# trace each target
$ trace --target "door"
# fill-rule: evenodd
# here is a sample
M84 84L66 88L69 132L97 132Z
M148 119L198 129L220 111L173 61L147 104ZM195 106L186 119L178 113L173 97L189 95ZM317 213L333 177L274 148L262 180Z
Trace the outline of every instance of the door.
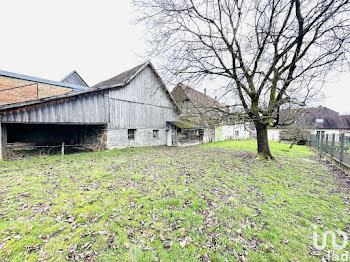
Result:
M172 131L170 130L166 130L167 144L167 146L172 146Z

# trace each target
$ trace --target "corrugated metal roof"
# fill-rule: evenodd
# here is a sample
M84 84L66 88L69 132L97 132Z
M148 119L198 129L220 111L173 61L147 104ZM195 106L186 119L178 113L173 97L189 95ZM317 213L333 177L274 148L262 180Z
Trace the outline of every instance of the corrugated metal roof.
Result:
M71 84L57 81L49 80L41 78L24 75L6 71L0 70L0 76L4 76L13 78L25 80L33 82L47 84L62 87L70 88L76 91L90 90L89 89L88 87L87 87Z

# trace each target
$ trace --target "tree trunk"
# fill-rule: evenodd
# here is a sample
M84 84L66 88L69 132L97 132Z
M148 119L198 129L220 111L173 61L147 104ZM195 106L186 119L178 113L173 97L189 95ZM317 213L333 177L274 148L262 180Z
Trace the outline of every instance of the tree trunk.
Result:
M258 159L265 159L267 160L274 159L270 151L269 147L267 131L267 127L268 126L257 123L255 125L257 133L257 137L258 155Z
M293 145L296 143L296 139L294 138L292 143L291 144L289 148L292 149Z

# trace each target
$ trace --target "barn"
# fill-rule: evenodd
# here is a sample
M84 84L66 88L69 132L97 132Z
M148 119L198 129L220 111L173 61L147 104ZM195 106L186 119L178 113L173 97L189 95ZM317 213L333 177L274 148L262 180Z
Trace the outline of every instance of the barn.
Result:
M153 66L150 62L146 62L112 78L101 82L86 90L28 101L0 106L1 124L1 158L5 157L7 149L20 145L38 147L43 146L55 146L63 144L67 146L89 146L98 149L109 149L141 146L174 145L178 143L177 134L186 128L193 130L196 126L187 124L180 128L179 109L168 90Z

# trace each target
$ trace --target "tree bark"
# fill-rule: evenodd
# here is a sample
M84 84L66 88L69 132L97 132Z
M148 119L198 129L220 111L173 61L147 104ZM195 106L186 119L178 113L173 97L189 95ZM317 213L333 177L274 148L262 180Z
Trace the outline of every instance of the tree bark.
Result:
M267 126L263 124L256 123L255 125L257 133L257 137L258 155L258 159L265 159L267 160L274 159L270 151L269 146L267 131Z
M294 138L289 148L292 149L293 145L297 142L295 138Z

